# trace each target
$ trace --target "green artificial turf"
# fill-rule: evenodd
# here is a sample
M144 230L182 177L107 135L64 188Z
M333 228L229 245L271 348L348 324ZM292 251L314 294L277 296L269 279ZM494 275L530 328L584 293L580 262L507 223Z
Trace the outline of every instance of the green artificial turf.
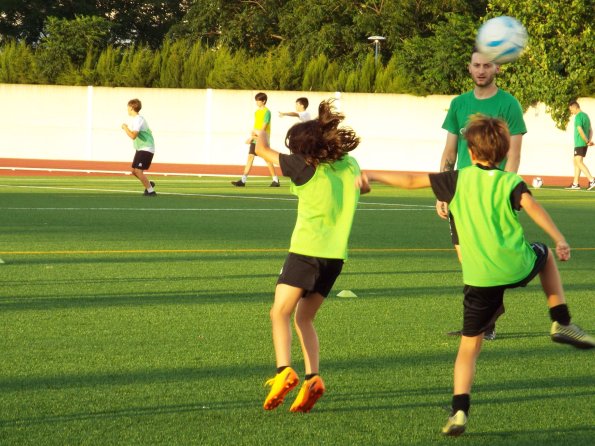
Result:
M321 344L321 372L328 390L310 414L292 414L287 411L295 393L277 411L265 412L261 406L267 391L263 382L274 373L274 357L268 315L277 275L284 260L296 214L296 204L285 181L280 189L268 189L268 181L255 179L244 189L234 189L225 178L156 177L158 197L144 197L138 181L123 177L0 177L0 348L0 444L61 445L255 445L276 444L299 445L459 444L478 445L592 445L595 441L595 352L552 343L549 338L550 320L538 280L506 294L506 313L498 322L498 339L485 343L478 365L467 432L460 439L444 438L438 434L448 415L444 408L450 404L453 364L459 340L444 334L461 326L462 279L459 265L450 242L448 224L437 217L431 191L405 191L380 186L362 198L352 232L350 258L316 321ZM544 188L535 192L574 248L571 261L559 265L574 322L595 334L595 193ZM521 215L529 239L551 243L546 235ZM294 368L303 375L302 355L294 338ZM352 290L358 297L336 297L340 290Z

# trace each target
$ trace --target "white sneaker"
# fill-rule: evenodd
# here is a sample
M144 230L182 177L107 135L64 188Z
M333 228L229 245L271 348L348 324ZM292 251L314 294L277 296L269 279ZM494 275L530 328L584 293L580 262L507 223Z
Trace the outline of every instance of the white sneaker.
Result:
M595 339L587 334L579 327L573 324L566 325L566 326L554 321L552 324L550 333L551 339L555 342L573 345L575 347L581 349L589 349L595 347Z
M590 182L588 187L587 190L591 190L595 188L595 178L594 180Z
M464 433L466 427L467 417L463 410L458 410L453 416L449 417L447 423L442 430L442 434L450 436L458 436Z
M565 188L565 189L570 190L579 190L581 189L580 185L572 183L571 185Z

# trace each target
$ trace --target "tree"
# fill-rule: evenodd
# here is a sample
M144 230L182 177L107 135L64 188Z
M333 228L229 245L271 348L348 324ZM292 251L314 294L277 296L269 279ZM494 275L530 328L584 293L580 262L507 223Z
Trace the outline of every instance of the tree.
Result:
M169 35L174 38L188 38L200 41L210 47L217 47L224 45L233 50L243 49L249 54L253 55L263 53L280 42L277 26L278 16L282 5L287 2L281 0L196 0L188 10L188 12L181 22L172 27Z
M570 2L563 0L550 0L546 2L535 0L526 0L522 2L511 0L491 0L489 16L508 15L518 18L526 27L529 33L529 44L525 55L517 62L511 65L505 84L517 97L525 107L543 101L559 128L565 128L569 119L568 100L581 96L595 96L595 34L592 27L595 22L595 8L592 0L574 0Z
M193 0L97 0L93 1L83 0L3 0L0 16L0 35L4 40L12 38L25 41L30 44L36 45L45 34L46 20L50 17L61 19L73 20L77 16L96 16L106 20L112 24L112 40L121 43L145 43L156 49L162 44L164 37L172 25L178 22L188 10Z
M98 17L89 17L77 16L74 20L60 19L49 17L44 28L44 36L41 40L39 47L38 58L43 73L50 82L54 82L64 67L81 67L86 60L88 55L95 50L101 51L108 47L110 36L110 23Z

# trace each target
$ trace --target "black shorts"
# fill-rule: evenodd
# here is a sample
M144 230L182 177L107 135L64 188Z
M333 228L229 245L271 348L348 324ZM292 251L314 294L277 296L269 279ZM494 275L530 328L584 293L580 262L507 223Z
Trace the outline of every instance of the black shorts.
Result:
M458 234L456 228L454 217L450 211L449 210L448 217L448 218L450 229L452 244L455 245L459 245L459 241Z
M575 147L574 150L574 156L577 156L586 157L587 151L587 146L583 146L579 147Z
M250 144L249 149L249 154L254 155L256 155L255 148L256 144L254 142Z
M325 297L327 297L342 269L344 261L341 259L330 259L307 256L293 253L289 253L286 259L278 279L277 284L284 284L303 289L303 297L311 293L318 293Z
M478 287L465 285L464 290L464 317L462 334L465 336L476 336L484 332L486 329L494 324L500 315L504 313L503 299L505 290L510 288L525 287L545 266L547 261L549 250L547 246L542 243L533 243L531 245L537 256L534 266L530 273L523 279L517 283L506 285L490 287Z
M135 154L131 167L135 169L146 170L150 168L154 154L148 151L144 150L138 150Z

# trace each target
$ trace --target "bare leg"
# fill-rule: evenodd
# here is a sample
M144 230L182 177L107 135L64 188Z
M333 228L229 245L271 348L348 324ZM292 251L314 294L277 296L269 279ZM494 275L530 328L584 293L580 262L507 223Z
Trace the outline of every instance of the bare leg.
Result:
M273 342L275 351L277 368L278 367L291 365L291 342L292 338L291 329L291 316L301 298L304 290L284 284L278 284L276 288L274 302L270 312L272 327Z
M301 343L305 366L305 374L319 373L319 343L317 334L313 323L317 312L324 300L324 297L318 293L314 293L305 298L301 299L298 303L295 316L295 328Z
M267 162L267 166L271 177L274 179L276 175L273 163Z
M248 175L252 167L255 155L251 154L249 154L248 157L244 170L243 175L246 176Z
M547 297L547 303L549 308L566 303L563 287L557 266L551 250L550 249L546 264L544 268L540 273L540 278L543 290Z
M473 337L462 336L454 368L454 395L466 394L470 394L475 373L476 361L480 353L483 339L483 333Z
M584 157L580 156L576 156L575 159L575 163L577 166L579 171L583 173L583 174L589 181L589 182L593 181L593 177L590 172L588 168L584 163ZM576 173L575 171L575 175L576 177Z
M151 187L148 178L144 175L144 171L142 169L134 168L133 168L131 172L132 174L140 180L143 185L145 189L149 189Z
M579 156L575 156L573 159L574 171L573 184L579 184L580 170L578 163L578 158L580 158Z

